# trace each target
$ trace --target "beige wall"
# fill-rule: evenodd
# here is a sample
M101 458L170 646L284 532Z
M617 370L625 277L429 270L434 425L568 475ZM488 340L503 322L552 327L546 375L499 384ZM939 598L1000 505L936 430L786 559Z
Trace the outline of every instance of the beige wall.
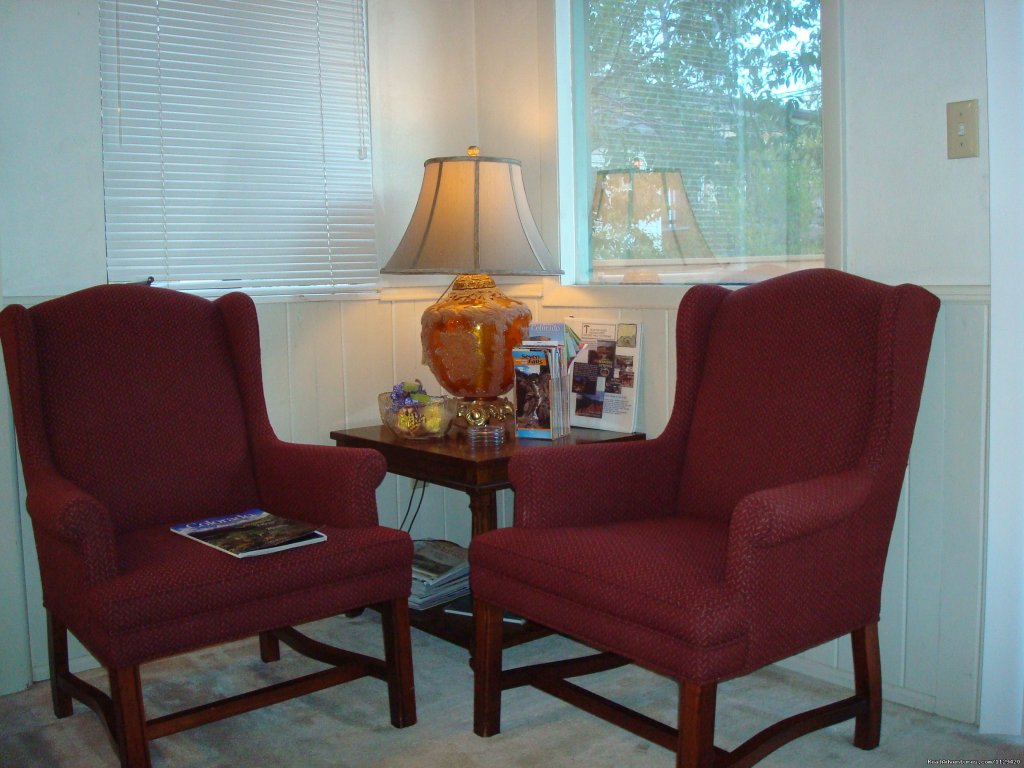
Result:
M976 716L983 541L988 325L987 157L956 162L945 160L942 127L945 101L980 98L985 120L984 27L981 1L858 0L843 4L840 193L844 203L839 256L851 271L889 281L913 280L933 287L944 301L907 488L890 554L882 632L888 696L971 722ZM472 142L488 153L521 158L532 206L549 246L556 248L561 215L556 205L553 18L558 0L369 0L375 183L381 258L387 259L405 229L427 157L459 153ZM94 170L99 158L96 83L81 71L95 65L95 5L87 0L66 0L75 10L55 21L46 15L57 3L29 4L0 0L0 26L7 50L0 79L0 258L4 299L57 294L103 280L101 187ZM285 438L324 443L331 428L375 423L374 395L398 379L431 376L419 363L418 316L439 290L396 279L379 300L264 303L259 306L268 400L272 421ZM681 287L578 289L547 282L516 287L540 319L559 319L569 312L642 321L645 329L642 425L655 435L667 420L674 370L671 330ZM469 539L467 500L458 493L432 488L414 534ZM26 592L34 674L46 674L32 543L26 538ZM846 646L833 642L793 662L799 668L829 679L849 680ZM409 481L389 476L378 494L382 521L395 525L409 497ZM9 504L0 518L0 540L17 536L16 474L0 464L0 500ZM932 29L949 31L957 55L937 55ZM75 93L44 86L74 68ZM19 574L1 572L0 595L21 587ZM54 155L77 172L60 179L48 171ZM17 652L0 646L0 668L17 669ZM511 495L502 494L500 519L511 521ZM25 94L26 80L42 95Z
M472 0L434 0L410 3L404 0L369 0L368 11L374 183L377 212L378 248L385 262L403 235L416 199L424 160L431 157L464 154L467 146L478 143L476 83L474 64L474 17Z
M984 3L980 0L860 0L844 3L844 33L843 37L845 206L847 267L850 271L887 282L909 281L935 285L985 285L989 283L987 113ZM979 98L981 157L951 161L946 158L945 103Z

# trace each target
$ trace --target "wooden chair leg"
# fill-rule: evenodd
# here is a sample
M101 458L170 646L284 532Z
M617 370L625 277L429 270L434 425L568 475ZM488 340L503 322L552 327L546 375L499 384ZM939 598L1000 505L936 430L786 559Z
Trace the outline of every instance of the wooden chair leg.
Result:
M854 745L865 750L875 749L879 744L880 738L882 704L881 669L877 622L854 631L851 635L856 695L868 699L868 710L856 716L855 722Z
M416 723L417 719L411 646L410 623L407 599L399 598L382 604L381 608L388 690L392 725L397 728L407 727Z
M482 738L500 733L500 718L502 683L502 655L503 609L481 600L474 599L475 644L473 661L474 671L474 732Z
M146 734L146 724L139 669L136 665L132 667L112 667L108 670L113 708L115 732L122 768L150 768L151 764Z
M52 704L54 713L57 718L64 718L70 716L73 712L73 700L70 694L63 690L61 680L69 674L68 643L68 635L66 626L55 618L51 612L46 610L48 652L50 672L50 684Z
M679 690L678 737L676 764L677 768L713 768L715 760L714 735L717 685L713 683L702 685L686 682L682 682Z
M259 643L261 660L266 663L277 662L280 658L280 643L277 637L269 631L259 632Z

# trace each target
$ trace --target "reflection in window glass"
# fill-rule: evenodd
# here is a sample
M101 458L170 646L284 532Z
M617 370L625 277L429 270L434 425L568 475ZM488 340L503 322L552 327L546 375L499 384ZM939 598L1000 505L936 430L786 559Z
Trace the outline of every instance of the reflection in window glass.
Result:
M820 39L820 0L587 0L577 5L577 168L585 171L590 219L590 253L583 270L590 282L751 282L777 273L824 264Z

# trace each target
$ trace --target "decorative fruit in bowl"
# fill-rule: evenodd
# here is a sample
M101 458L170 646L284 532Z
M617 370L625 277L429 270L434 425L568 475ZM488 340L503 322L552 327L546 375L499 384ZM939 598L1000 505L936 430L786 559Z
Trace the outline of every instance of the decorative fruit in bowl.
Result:
M457 412L458 402L456 398L445 396L430 396L423 389L420 381L398 383L391 391L378 394L378 404L383 423L398 437L410 439L422 439L441 438L447 433Z

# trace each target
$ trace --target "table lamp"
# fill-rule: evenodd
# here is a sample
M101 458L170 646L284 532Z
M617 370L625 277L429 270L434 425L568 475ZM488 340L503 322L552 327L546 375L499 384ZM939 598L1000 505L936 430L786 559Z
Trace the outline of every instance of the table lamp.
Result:
M491 427L501 438L514 435L514 406L502 396L512 388L515 375L510 351L524 339L532 314L523 303L500 292L491 275L552 275L562 273L543 241L529 209L519 160L480 156L477 147L470 147L466 156L430 158L424 164L423 182L408 228L390 260L380 271L386 274L452 274L457 276L442 296L422 313L421 336L424 360L445 391L460 398L456 427Z

